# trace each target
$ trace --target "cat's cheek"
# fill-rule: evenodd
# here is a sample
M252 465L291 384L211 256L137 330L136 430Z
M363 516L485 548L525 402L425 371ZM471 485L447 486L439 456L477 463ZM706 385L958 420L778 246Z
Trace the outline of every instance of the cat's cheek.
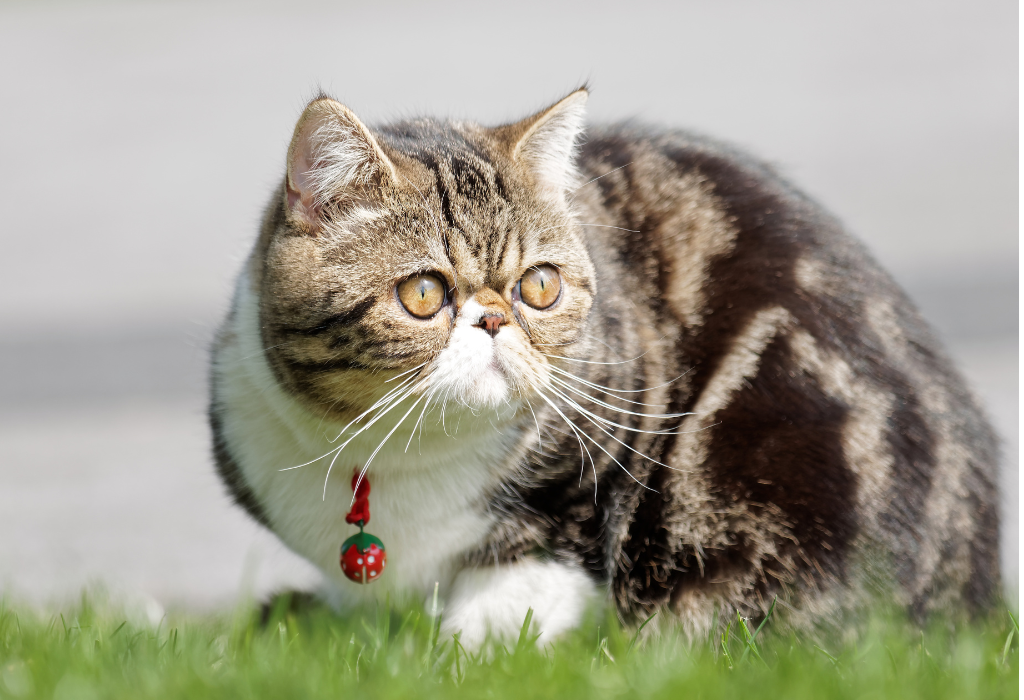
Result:
M531 631L539 635L538 644L545 644L579 625L588 609L601 599L600 589L587 574L577 567L562 562L527 559L505 565L465 569L456 576L443 617L442 628L446 635L460 633L460 643L467 648L478 649L488 637L498 642L515 640L519 635L528 611L533 610Z

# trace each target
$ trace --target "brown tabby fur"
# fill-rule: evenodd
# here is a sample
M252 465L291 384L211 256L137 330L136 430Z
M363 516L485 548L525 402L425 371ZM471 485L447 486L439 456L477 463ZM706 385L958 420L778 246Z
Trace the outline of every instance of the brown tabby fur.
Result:
M995 437L974 400L906 296L835 220L764 165L721 145L683 132L627 124L589 128L576 156L580 185L563 200L544 189L516 147L546 111L517 124L490 130L474 124L419 119L373 128L368 159L383 157L338 198L309 204L306 219L291 212L287 181L271 203L249 268L260 294L263 348L279 384L315 412L345 423L380 396L383 379L432 359L444 346L461 301L473 293L525 332L537 353L530 362L546 362L650 407L640 409L589 386L577 385L598 400L640 413L690 413L681 420L623 414L590 399L575 397L591 413L656 434L615 429L610 438L559 397L553 402L608 453L591 443L582 467L580 441L551 406L536 400L518 415L512 423L516 436L500 487L494 489L488 505L500 522L465 562L480 565L538 555L576 563L609 590L622 619L635 620L666 610L693 632L710 628L713 611L761 616L778 595L783 619L798 627L837 621L878 595L888 596L919 618L938 610L983 609L998 591ZM452 305L427 323L392 313L394 281L429 269L441 272L452 286ZM574 294L558 312L525 314L508 294L526 265L556 264ZM273 528L265 509L249 490L221 433L216 371L211 412L218 467L237 499L257 519ZM369 207L378 213L366 224L357 213Z

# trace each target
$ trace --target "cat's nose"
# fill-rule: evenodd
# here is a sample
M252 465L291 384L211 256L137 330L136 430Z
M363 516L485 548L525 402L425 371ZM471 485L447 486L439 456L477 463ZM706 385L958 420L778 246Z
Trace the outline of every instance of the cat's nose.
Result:
M487 313L482 316L477 326L486 331L492 338L496 336L500 328L505 322L505 316L501 313Z

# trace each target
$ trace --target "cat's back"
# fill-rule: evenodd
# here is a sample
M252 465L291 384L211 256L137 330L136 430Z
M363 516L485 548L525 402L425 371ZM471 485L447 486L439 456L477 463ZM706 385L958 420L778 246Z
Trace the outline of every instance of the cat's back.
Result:
M991 428L939 344L904 293L837 221L767 166L728 147L682 132L621 125L589 129L579 157L583 183L575 202L590 231L600 273L629 276L628 288L664 334L676 334L677 364L687 374L677 391L674 408L697 413L697 437L680 436L674 449L675 460L701 460L701 478L669 471L665 477L681 495L702 490L720 513L667 516L681 540L707 539L721 518L723 532L751 534L745 556L762 577L774 567L796 573L799 558L816 562L814 577L848 583L844 590L894 585L897 597L917 612L945 608L958 597L977 607L990 602L998 586L997 446ZM880 550L891 562L879 575L851 562L875 558ZM734 563L721 561L721 575L732 575ZM713 545L706 566L716 567ZM781 537L763 537L774 528Z

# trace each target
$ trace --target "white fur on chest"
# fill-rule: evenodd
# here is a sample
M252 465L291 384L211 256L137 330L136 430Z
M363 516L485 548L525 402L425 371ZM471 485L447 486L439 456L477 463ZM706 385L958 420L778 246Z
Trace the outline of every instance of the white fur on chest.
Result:
M285 470L328 453L344 441L330 442L342 427L322 421L279 388L260 348L257 307L245 275L239 282L233 342L222 348L217 358L217 398L223 407L222 424L230 451L283 542L321 568L328 584L327 597L338 608L350 607L390 593L391 601L422 599L433 592L435 581L446 591L464 554L482 544L494 521L486 510L486 495L507 471L514 446L492 426L493 415L464 412L446 418L447 433L431 413L405 451L419 408L410 415L374 458L368 474L371 484L371 522L366 529L382 539L388 551L388 566L380 580L368 586L351 582L341 572L338 559L341 542L357 530L344 521L352 496L350 482L354 468L362 466L409 407L397 407L347 446L335 461L323 500L324 482L331 456L299 469Z

